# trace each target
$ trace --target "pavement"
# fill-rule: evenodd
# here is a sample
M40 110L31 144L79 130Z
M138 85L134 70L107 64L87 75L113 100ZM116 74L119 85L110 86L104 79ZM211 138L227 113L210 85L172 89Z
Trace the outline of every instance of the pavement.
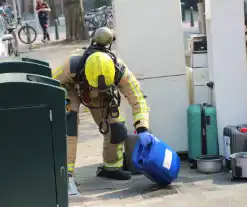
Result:
M199 173L190 169L187 162L182 162L181 169L178 179L171 185L162 189L142 175L135 176L129 181L117 181L95 177L97 167L102 161L102 147L103 139L92 119L90 113L85 113L81 108L80 117L79 135L76 168L76 179L79 184L80 195L69 197L69 207L85 207L89 206L94 207L100 206L101 207L107 206L122 207L148 207L153 205L162 207L167 206L171 207L175 206L192 207L246 207L247 199L247 183L243 181L241 182L235 182L231 181L231 176L229 172L208 175ZM81 47L81 45L70 45L64 46L59 46L42 48L21 55L44 60L50 62L52 68L58 67L71 51Z
M34 49L42 47L42 45L46 45L50 43L42 43L43 35L41 31L39 30L37 30L37 37L34 43L30 44L32 45L25 44L20 41L18 41L19 43L19 49L20 53L26 53L30 51L32 49ZM48 31L50 35L51 42L54 42L64 40L66 39L66 31L64 26L59 26L58 28L59 34L59 38L57 41L55 33L55 29L54 27L50 27L49 26ZM24 35L23 38L26 38ZM18 28L17 31L18 33ZM31 38L32 40L32 37Z

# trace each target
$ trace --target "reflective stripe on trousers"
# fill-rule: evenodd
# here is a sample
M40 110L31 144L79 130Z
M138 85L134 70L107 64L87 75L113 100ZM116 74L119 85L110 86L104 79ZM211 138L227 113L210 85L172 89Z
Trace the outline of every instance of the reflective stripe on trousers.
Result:
M107 168L119 168L123 167L123 158L118 161L113 163L104 163L104 166Z
M75 165L73 164L67 164L68 172L70 173L74 173L75 167Z
M118 161L109 163L105 162L104 161L104 166L108 168L119 168L123 167L123 144L119 144L117 147L117 153Z

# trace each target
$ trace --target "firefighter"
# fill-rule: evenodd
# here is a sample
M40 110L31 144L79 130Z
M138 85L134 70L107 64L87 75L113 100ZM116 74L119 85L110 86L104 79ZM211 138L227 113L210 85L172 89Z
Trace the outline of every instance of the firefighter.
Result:
M150 141L150 137L148 132L149 126L149 109L136 77L132 73L124 62L113 54L102 42L103 39L108 45L111 41L105 36L105 32L109 33L110 40L114 40L110 30L104 28L98 31L95 36L104 38L98 38L98 43L92 45L83 53L79 51L69 56L62 66L53 71L53 78L59 80L68 93L68 99L70 103L70 113L67 118L67 125L68 170L69 176L73 176L75 166L77 142L78 132L77 127L79 123L78 115L79 109L81 103L88 107L95 122L98 125L100 133L104 135L103 154L103 164L98 167L96 175L100 177L105 177L120 180L129 180L131 177L131 173L123 169L123 142L127 137L127 129L125 125L125 121L121 115L119 110L121 98L120 92L126 98L132 107L134 127L141 138L142 145L147 145Z

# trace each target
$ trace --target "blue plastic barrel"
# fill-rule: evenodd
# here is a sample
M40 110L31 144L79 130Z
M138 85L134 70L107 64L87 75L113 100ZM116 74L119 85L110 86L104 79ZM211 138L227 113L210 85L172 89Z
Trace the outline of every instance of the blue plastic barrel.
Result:
M140 140L138 140L135 146L132 156L132 161L135 167L139 170L148 178L154 182L161 185L168 185L172 183L178 176L180 168L180 159L176 152L163 141L155 137L149 146L145 148L140 144Z

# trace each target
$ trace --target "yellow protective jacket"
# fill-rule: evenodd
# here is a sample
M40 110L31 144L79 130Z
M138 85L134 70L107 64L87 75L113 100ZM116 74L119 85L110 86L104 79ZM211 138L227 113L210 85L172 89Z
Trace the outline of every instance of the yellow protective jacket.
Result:
M132 107L133 119L134 124L136 129L140 127L144 127L149 129L149 108L144 97L144 95L141 90L140 85L136 78L123 61L119 57L117 60L119 64L125 67L124 73L117 86L118 86L119 90L124 96ZM80 101L79 95L76 88L77 84L74 79L75 75L75 69L83 53L78 50L76 52L69 56L61 66L53 70L53 78L60 81L62 87L64 87L68 92L68 97L70 100L70 106L71 110L78 112L79 111ZM89 95L92 96L92 94Z

